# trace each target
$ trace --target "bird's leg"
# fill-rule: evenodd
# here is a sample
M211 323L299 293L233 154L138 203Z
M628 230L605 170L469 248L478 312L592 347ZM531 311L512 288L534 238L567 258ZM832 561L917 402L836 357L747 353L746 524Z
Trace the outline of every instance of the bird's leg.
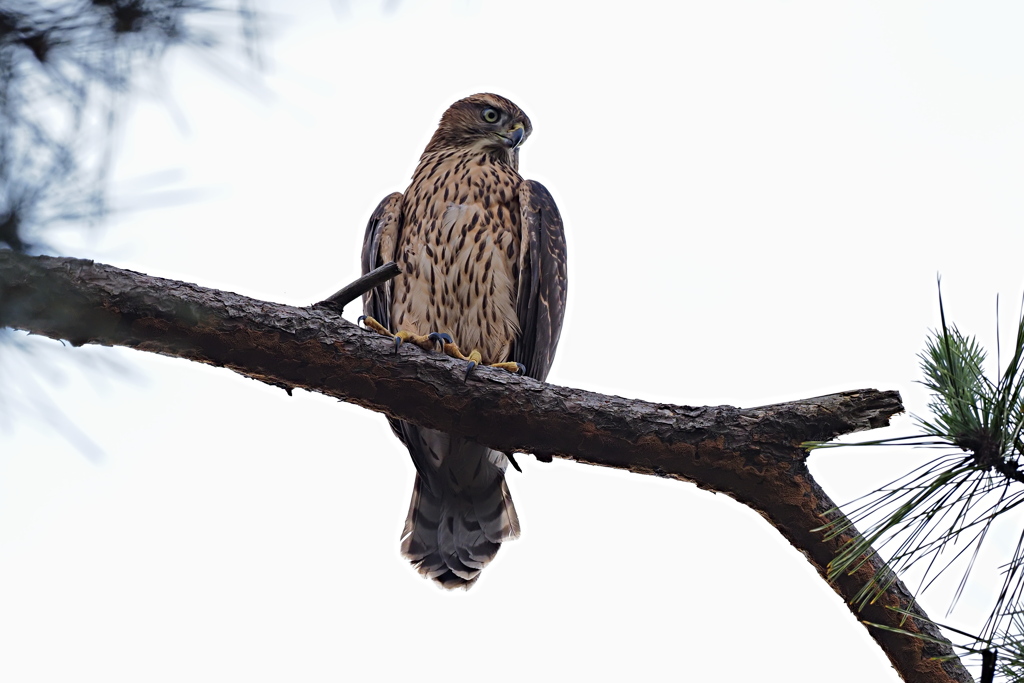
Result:
M382 335L394 338L395 351L405 342L412 343L427 351L433 350L439 342L443 344L452 340L448 334L441 334L434 332L427 335L420 335L407 331L400 331L393 333L370 316L360 316L358 321L370 329Z
M368 328L385 336L394 336L389 330L373 318L370 316L363 315L358 318L357 324L363 324Z
M468 355L463 354L456 344L445 340L442 347L445 354L458 359L470 362L466 374L466 379L474 368L483 361L480 351L476 349L472 350ZM499 362L487 366L505 370L520 375L525 375L525 366L519 363L513 362Z
M488 367L492 367L508 371L518 375L525 375L526 369L525 365L517 362L498 362L500 363L489 364Z

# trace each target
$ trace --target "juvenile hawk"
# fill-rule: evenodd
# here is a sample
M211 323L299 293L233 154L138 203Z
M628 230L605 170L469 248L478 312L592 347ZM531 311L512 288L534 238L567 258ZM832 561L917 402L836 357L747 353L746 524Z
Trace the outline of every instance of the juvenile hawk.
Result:
M493 94L476 94L454 103L445 113L424 152L405 195L393 192L378 205L366 228L362 254L363 274L393 259L403 274L363 298L368 327L427 348L443 334L447 353L470 361L515 370L520 363L527 375L543 381L547 376L560 334L566 297L566 253L562 221L551 195L540 183L522 179L518 172L519 147L532 132L531 120L513 102ZM390 419L391 427L409 451L418 473L400 548L419 571L447 588L470 586L504 541L519 536L519 522L503 475L509 462L504 454L453 435Z

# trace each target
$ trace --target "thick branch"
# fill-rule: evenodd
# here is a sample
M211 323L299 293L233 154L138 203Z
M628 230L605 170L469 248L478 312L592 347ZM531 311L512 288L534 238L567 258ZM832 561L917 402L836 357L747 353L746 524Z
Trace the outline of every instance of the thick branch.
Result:
M810 560L821 575L844 537L827 542L811 531L834 504L810 476L800 442L829 440L841 434L884 426L902 407L898 393L862 390L758 408L692 407L650 403L555 386L490 368L478 368L465 383L463 363L407 345L394 353L391 340L364 331L323 307L300 308L259 301L238 295L69 258L31 257L0 251L0 324L80 344L120 345L224 367L277 386L315 391L428 427L456 433L501 450L531 452L542 458L558 457L694 482L700 487L726 494L758 511ZM872 627L870 632L906 681L971 681L957 659L940 663L929 658L952 655L952 649ZM921 618L901 623L892 606L924 615L900 582L880 600L857 615L861 620L942 636ZM877 567L867 562L857 575L841 578L831 585L848 603Z

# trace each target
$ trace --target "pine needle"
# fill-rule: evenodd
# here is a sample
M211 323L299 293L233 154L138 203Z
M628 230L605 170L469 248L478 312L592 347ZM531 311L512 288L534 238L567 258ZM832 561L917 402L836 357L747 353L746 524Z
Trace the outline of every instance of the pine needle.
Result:
M951 610L962 595L994 520L1024 503L1024 472L1019 468L1024 451L1024 307L1018 323L1012 356L995 380L985 375L986 351L973 336L965 335L946 320L940 285L939 296L941 327L931 332L921 355L922 382L932 393L929 418L914 417L921 432L917 435L849 444L810 442L803 445L809 449L844 446L893 445L942 449L944 453L920 467L850 504L854 509L846 515L837 508L828 512L828 522L818 529L827 541L849 536L827 568L830 579L857 572L875 553L890 558L852 600L859 609L881 597L899 574L922 565L921 591L960 562L967 563L950 605ZM1010 562L1004 566L1001 591L976 643L991 646L997 637L1007 640L1011 623L1016 629L1016 661L1007 653L1002 661L1014 661L1024 666L1024 624L1018 611L1024 594L1024 536L1022 532ZM1001 365L1003 351L997 335L997 365ZM861 534L854 530L862 523L867 530Z

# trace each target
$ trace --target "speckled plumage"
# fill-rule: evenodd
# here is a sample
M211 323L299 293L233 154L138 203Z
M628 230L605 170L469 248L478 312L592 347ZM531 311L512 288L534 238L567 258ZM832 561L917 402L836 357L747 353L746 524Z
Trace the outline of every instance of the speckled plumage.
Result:
M558 341L565 304L565 246L561 218L547 190L537 182L523 180L518 172L519 145L533 132L530 120L514 103L494 94L478 94L456 102L447 110L419 162L408 191L386 196L368 223L363 249L363 273L394 259L403 271L393 282L366 295L364 312L395 332L449 333L463 352L479 350L484 364L513 361L525 364L527 375L545 380ZM519 535L519 523L503 476L509 460L502 454L458 437L391 419L392 428L408 448L418 472L401 550L421 572L448 588L470 586L504 541Z
M479 349L484 363L507 361L511 343L520 330L514 304L521 222L514 195L522 179L511 165L491 161L487 152L443 150L424 154L407 194L412 200L403 203L402 222L407 227L397 246L396 261L407 276L395 283L391 310L392 328L426 334L432 331L449 333L463 350Z

